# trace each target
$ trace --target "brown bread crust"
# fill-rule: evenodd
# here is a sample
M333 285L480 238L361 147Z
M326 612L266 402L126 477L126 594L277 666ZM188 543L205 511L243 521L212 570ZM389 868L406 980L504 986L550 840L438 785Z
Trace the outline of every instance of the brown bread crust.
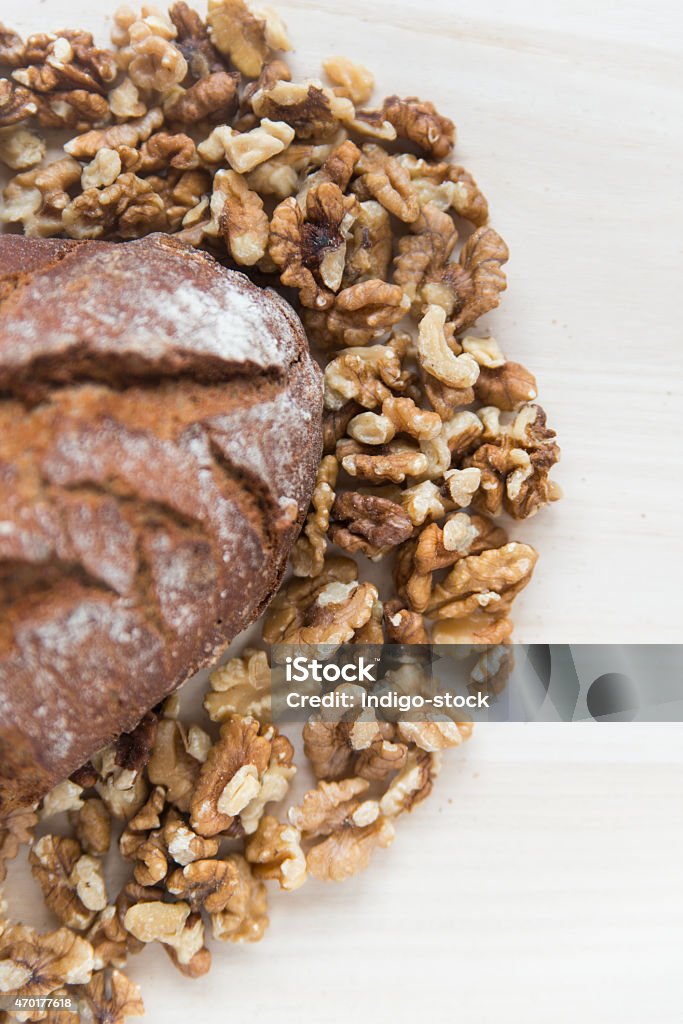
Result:
M322 380L297 317L283 300L165 235L120 245L0 236L0 814L34 800L122 731L130 730L149 709L202 666L214 660L232 638L258 615L279 585L308 504L321 449Z

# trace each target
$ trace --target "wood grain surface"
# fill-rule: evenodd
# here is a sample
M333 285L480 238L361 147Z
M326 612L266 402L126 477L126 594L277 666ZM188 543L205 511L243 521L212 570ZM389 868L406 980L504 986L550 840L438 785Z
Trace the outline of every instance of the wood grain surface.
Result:
M321 57L339 52L372 67L381 93L417 94L435 101L458 125L458 159L473 173L491 201L492 222L510 244L509 291L488 323L509 356L531 366L540 381L540 399L559 434L564 456L554 475L565 490L565 500L517 531L542 552L536 577L515 608L519 640L560 642L676 642L681 640L681 272L681 44L683 15L674 0L557 0L545 5L529 0L427 0L411 4L389 0L303 0L280 5L296 44L295 71L317 76ZM448 759L434 798L400 826L398 840L365 875L337 888L312 883L295 895L274 895L271 931L260 946L216 949L210 977L194 983L175 974L163 952L151 949L132 962L132 975L143 984L150 1021L171 1024L194 1020L304 1022L459 1020L469 1023L673 1024L680 1021L680 951L683 935L681 726L481 726L465 751ZM24 31L74 25L93 28L101 38L109 0L28 0L2 15ZM33 912L29 884L14 872L13 906Z

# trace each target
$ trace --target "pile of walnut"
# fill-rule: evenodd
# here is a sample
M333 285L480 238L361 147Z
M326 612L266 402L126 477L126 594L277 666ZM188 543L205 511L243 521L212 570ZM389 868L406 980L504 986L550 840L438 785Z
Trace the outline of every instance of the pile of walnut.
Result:
M341 57L324 62L329 87L318 81L295 82L278 52L290 49L286 30L274 12L251 13L241 0L209 0L207 22L181 1L165 13L147 6L115 12L112 51L97 48L88 33L70 30L23 39L0 27L0 158L17 173L4 190L0 219L33 236L125 240L162 230L288 291L325 366L325 449L307 522L291 558L294 577L276 597L264 619L263 641L309 644L354 642L508 644L512 630L510 604L529 581L538 555L529 545L511 541L493 517L527 518L560 495L548 474L560 455L528 370L506 359L495 339L468 333L478 319L499 304L508 247L488 224L488 203L469 173L450 159L456 128L427 101L393 96L368 109L374 81L370 72ZM158 940L182 973L197 977L210 967L204 938L207 921L215 938L237 942L259 940L267 924L265 878L293 891L310 875L340 881L366 865L373 849L391 843L395 819L429 794L442 748L458 745L470 730L451 721L384 723L362 717L340 724L318 717L304 726L305 751L320 782L282 822L264 810L283 798L294 771L291 744L272 726L263 726L271 677L265 653L251 650L215 672L204 704L219 736L179 722L176 698L44 801L40 819L67 810L74 835L43 834L29 848L32 869L62 927L47 936L0 920L0 993L26 995L77 993L86 1020L115 1022L142 1011L138 990L121 972L129 953ZM107 893L101 860L110 846L113 817L120 825L119 851L133 864L133 878L112 901ZM374 584L359 581L357 562L327 547L374 560L392 556L396 591L383 602ZM31 838L37 815L23 812L0 827L0 865ZM39 129L70 129L62 158L43 165L47 145ZM74 1013L33 1011L20 1019L75 1022Z
M395 820L427 796L438 771L440 750L459 744L471 733L469 725L437 721L388 724L363 714L341 723L313 717L304 727L305 752L319 781L282 820L267 812L267 805L283 801L296 770L291 742L274 727L260 724L270 711L271 673L266 652L250 649L213 672L203 706L214 725L214 737L197 724L186 727L179 718L179 696L169 697L159 712L150 712L134 733L122 737L49 794L36 811L17 811L0 825L0 882L5 879L6 863L28 842L30 868L61 928L47 934L7 921L0 902L0 994L11 996L79 1000L79 1010L37 1010L16 1019L74 1024L80 1020L111 1024L144 1012L138 988L122 971L129 956L151 942L160 942L180 972L194 979L208 972L212 959L204 937L208 925L215 940L237 943L259 941L268 925L266 880L275 880L286 893L299 888L309 876L339 882L366 867L373 851L393 842ZM104 858L117 840L119 853L132 865L132 876L114 897L107 892ZM348 565L333 559L324 579L349 579ZM55 816L67 814L72 834L55 829Z

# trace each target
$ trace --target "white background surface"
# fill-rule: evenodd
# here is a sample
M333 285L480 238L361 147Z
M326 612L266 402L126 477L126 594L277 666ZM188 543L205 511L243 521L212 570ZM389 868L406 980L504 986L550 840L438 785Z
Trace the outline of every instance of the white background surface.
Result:
M316 76L320 58L336 52L355 57L376 71L379 94L394 92L432 98L459 125L458 159L472 171L491 201L493 224L510 244L509 291L489 324L510 357L529 364L539 379L541 400L559 434L564 458L555 473L566 499L518 531L542 552L535 580L516 606L517 638L524 641L617 642L681 641L681 238L681 7L672 0L562 0L544 4L527 0L440 0L411 4L385 0L278 4L296 44L295 71ZM680 1022L680 952L683 941L683 728L659 726L500 726L480 727L466 749L448 759L434 797L400 825L397 841L366 874L338 888L311 883L293 896L273 895L272 928L260 946L214 947L214 970L195 984L176 975L162 952L153 949L131 962L132 975L142 983L150 1021L171 1024L202 1019L306 1022L450 1020L523 1024ZM76 25L102 32L110 0L25 0L6 14L25 32ZM20 884L12 894L19 909L30 897Z

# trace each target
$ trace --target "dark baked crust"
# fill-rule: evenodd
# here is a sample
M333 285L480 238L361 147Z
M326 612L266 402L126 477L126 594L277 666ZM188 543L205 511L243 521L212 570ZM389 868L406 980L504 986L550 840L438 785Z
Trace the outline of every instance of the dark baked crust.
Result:
M116 735L133 727L145 711L215 656L260 612L280 583L290 549L305 514L321 449L322 382L297 317L282 299L164 235L120 245L31 240L4 235L0 239L0 813L35 799Z

